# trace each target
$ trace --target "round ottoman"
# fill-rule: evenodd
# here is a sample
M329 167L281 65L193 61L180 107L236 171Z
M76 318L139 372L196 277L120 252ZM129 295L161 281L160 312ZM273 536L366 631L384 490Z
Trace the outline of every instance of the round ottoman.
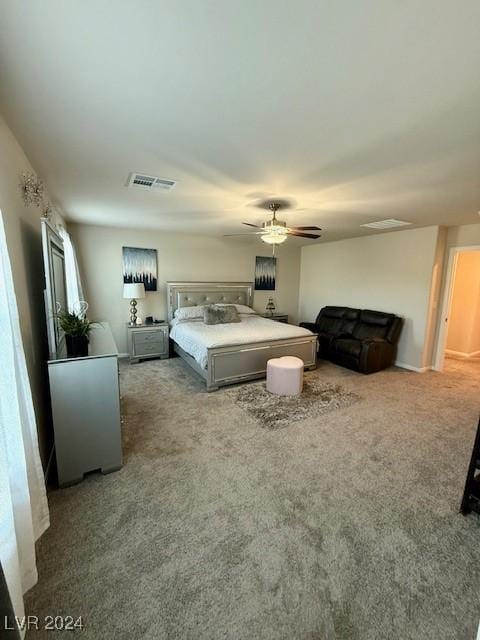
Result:
M301 394L303 386L303 381L304 363L300 358L292 356L285 356L278 358L267 360L267 378L266 387L268 392L278 395L296 395Z

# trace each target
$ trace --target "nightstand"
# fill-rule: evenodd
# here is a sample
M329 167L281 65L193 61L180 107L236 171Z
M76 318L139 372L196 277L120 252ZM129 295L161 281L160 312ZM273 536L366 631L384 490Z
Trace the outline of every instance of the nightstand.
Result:
M130 363L138 363L141 359L160 358L164 359L169 357L169 328L167 323L158 323L154 324L137 325L135 326L127 325L127 340Z
M288 323L288 314L286 314L274 313L273 315L269 314L259 314L264 318L273 320L279 322L284 323Z

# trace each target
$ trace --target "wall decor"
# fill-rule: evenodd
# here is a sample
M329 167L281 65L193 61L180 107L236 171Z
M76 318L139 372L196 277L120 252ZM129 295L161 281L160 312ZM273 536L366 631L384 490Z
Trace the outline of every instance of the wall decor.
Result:
M43 204L44 185L43 181L34 173L25 171L21 173L19 186L24 203L27 207L31 205L38 207Z
M255 273L255 290L275 290L276 280L276 258L272 257L256 256Z
M123 247L123 280L124 284L137 283L143 283L146 291L157 291L157 250L131 247Z

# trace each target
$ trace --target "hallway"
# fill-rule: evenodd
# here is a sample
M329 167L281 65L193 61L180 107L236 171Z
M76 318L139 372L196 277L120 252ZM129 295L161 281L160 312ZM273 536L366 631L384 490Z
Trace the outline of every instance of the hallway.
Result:
M473 379L477 379L480 386L480 356L469 358L464 358L447 355L445 361L444 373L463 375L467 375Z

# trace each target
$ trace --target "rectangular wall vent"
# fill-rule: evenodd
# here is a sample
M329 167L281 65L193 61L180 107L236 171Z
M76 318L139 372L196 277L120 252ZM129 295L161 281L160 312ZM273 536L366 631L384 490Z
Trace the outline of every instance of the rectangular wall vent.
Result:
M139 188L149 190L156 190L160 189L165 190L171 190L177 185L177 181L157 177L142 173L137 173L133 172L129 174L126 185L129 188Z
M412 224L413 223L405 221L394 219L388 219L380 221L373 222L360 225L360 226L369 228L378 229L385 229L404 226Z

